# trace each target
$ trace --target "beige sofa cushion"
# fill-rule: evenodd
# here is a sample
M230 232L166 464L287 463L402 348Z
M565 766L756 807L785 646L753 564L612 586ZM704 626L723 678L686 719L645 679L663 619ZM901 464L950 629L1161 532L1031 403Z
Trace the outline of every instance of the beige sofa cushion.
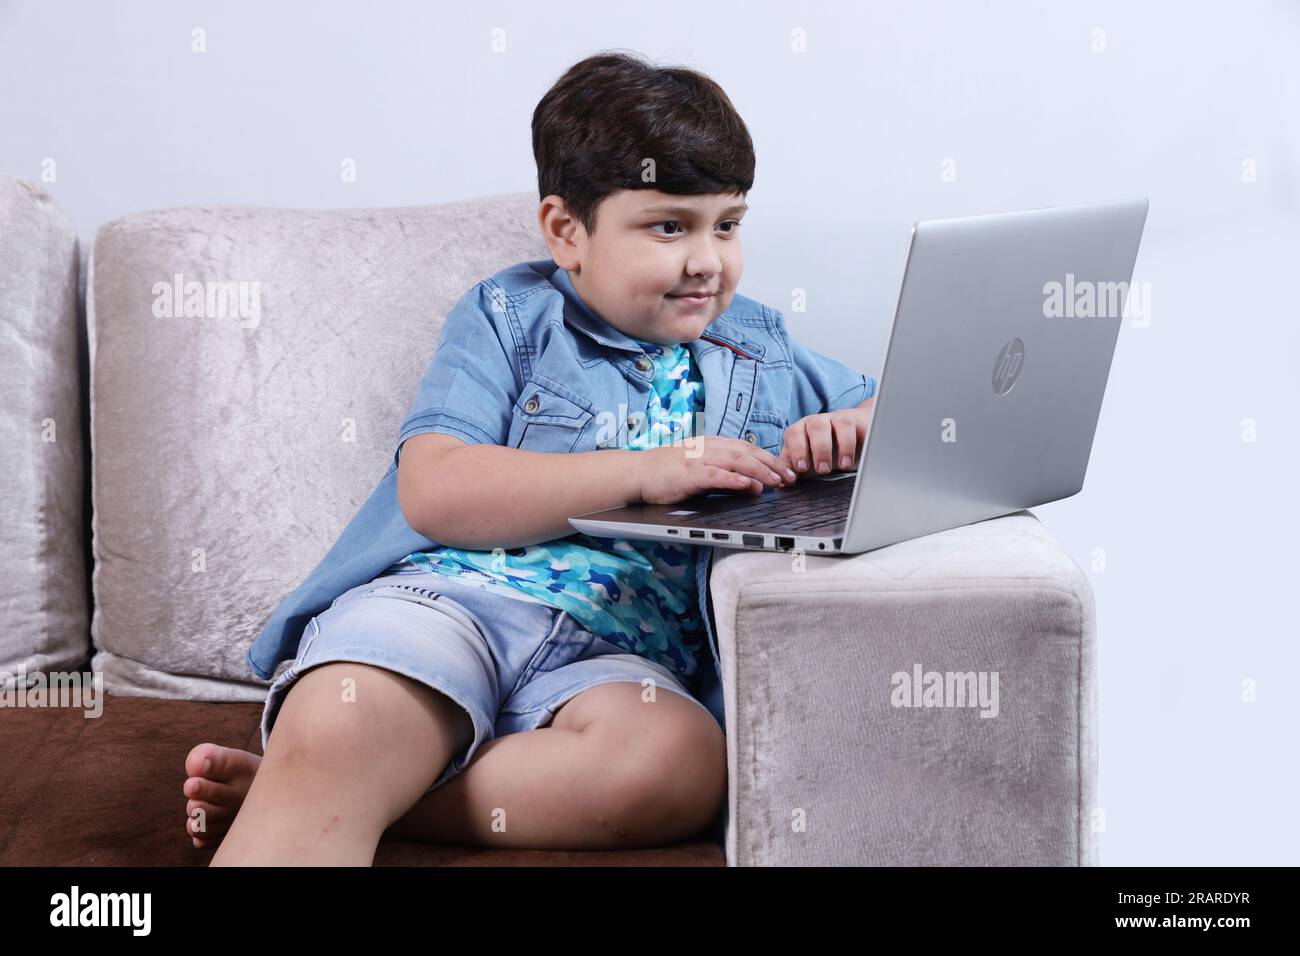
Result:
M472 284L514 262L545 258L532 194L510 194L427 207L320 211L238 207L178 208L127 215L100 228L91 253L88 297L91 344L95 584L94 664L111 693L218 700L262 700L266 684L250 679L243 653L277 605L317 564L390 465L401 421L431 358L445 313ZM217 284L229 284L240 308L222 309ZM190 300L184 286L199 282L203 296Z
M0 174L0 376L0 575L4 596L0 603L0 669L17 678L22 672L79 670L89 654L84 518L85 474L81 371L85 357L78 313L79 252L76 231L70 220L39 185Z

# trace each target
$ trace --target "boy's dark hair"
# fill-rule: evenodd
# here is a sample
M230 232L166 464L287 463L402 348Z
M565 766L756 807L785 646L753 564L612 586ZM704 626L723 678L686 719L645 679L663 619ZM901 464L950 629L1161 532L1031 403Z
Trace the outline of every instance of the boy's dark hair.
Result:
M755 149L745 124L720 86L704 74L685 68L659 67L635 55L606 50L571 66L539 101L532 118L532 144L538 172L539 200L556 193L589 233L594 233L597 205L608 195L620 189L656 189L671 194L748 193L752 187L755 167ZM654 160L652 180L645 164L646 159Z

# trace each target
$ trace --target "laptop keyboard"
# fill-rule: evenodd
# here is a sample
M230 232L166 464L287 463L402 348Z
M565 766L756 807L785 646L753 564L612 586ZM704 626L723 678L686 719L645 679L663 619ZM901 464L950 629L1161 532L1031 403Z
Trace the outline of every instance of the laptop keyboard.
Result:
M693 523L711 526L726 526L738 529L751 525L783 531L807 532L831 524L842 524L847 515L854 486L853 478L834 481L829 489L809 494L806 501L795 495L786 495L768 499L753 505L692 519Z

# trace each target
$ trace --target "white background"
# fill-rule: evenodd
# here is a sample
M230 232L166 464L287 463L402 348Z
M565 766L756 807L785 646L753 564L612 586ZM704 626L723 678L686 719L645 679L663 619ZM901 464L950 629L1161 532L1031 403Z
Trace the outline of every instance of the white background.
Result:
M1150 326L1124 325L1083 493L1034 510L1090 576L1097 599L1100 673L1102 864L1300 864L1296 757L1300 630L1295 619L1297 354L1295 279L1300 263L1300 13L1296 2L1188 3L619 3L601 2L448 4L0 2L0 170L40 182L43 159L57 161L57 181L45 185L78 226L85 247L104 221L138 209L212 203L307 207L413 205L536 188L529 124L536 101L569 64L600 49L623 48L705 71L722 84L747 122L758 153L757 177L743 234L746 254L742 292L786 311L797 338L878 375L913 220L1146 195L1152 202L1134 280L1151 282ZM794 288L808 290L808 312L789 311ZM191 52L192 29L206 30L207 53ZM356 160L357 182L340 181L342 160ZM947 158L956 160L956 183L940 177ZM1254 419L1257 440L1243 442L1243 419ZM1254 160L1256 182L1242 182L1243 161ZM1245 680L1255 681L1256 702L1242 702ZM807 51L791 49L801 29Z

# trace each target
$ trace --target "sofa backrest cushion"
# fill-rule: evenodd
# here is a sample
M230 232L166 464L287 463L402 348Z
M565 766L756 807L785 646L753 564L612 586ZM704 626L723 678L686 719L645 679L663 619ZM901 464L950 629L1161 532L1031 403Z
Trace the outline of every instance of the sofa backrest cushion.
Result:
M94 524L95 662L110 693L213 699L260 699L266 687L250 675L243 653L278 604L316 565L391 464L399 426L431 357L446 312L474 283L515 262L548 257L537 224L537 199L530 194L508 194L426 207L318 211L220 206L141 212L107 223L97 233L88 267Z

